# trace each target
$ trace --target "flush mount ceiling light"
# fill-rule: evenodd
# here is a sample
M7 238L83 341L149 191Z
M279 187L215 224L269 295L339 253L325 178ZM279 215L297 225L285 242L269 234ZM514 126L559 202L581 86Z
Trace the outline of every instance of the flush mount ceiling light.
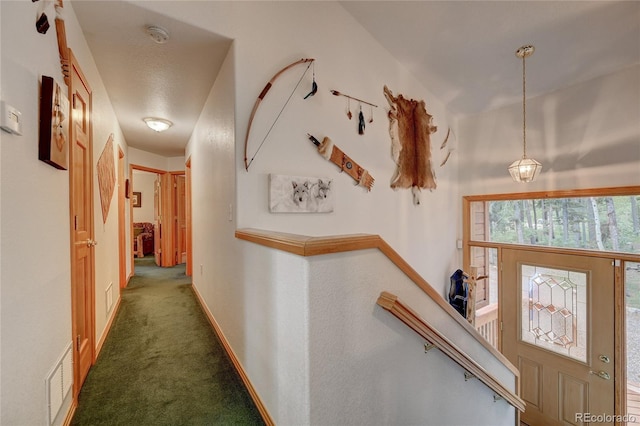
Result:
M515 181L524 183L533 181L541 171L542 165L537 161L526 156L526 85L525 58L531 56L534 52L535 48L531 45L527 45L519 48L516 52L516 56L522 59L522 63L523 77L522 81L523 93L523 154L522 158L513 162L508 169L512 177Z
M169 39L169 35L168 31L161 27L157 26L147 26L146 31L147 35L157 43L162 44L166 43Z
M153 117L147 117L142 119L147 125L148 127L157 132L161 132L166 130L172 126L173 124L171 121L164 119Z

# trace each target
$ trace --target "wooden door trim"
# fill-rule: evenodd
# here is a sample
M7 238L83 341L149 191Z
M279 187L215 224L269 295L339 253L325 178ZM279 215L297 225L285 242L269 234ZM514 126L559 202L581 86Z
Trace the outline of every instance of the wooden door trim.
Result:
M185 163L185 178L186 180L185 185L186 221L186 238L187 260L185 272L187 276L192 276L193 264L192 241L192 222L191 189L191 156L189 156Z
M120 288L126 287L128 281L126 275L126 250L127 244L125 228L126 229L125 207L126 200L125 168L124 159L125 155L122 147L118 144L118 236L119 258L119 284Z
M90 239L95 239L94 219L93 192L93 132L92 109L92 90L72 50L69 48L69 66L78 76L89 93L88 106L88 152L91 171L88 175L89 197L89 205L88 224ZM69 217L70 223L71 279L71 290L77 285L75 270L77 265L75 253L75 226L73 190L74 183L73 179L76 173L73 166L73 150L69 148L69 203L70 213ZM88 334L90 350L91 364L95 362L95 280L95 250L89 250L89 258L91 282L89 288L89 326L90 330ZM77 330L76 321L77 313L73 299L73 290L72 293L72 304L71 308L72 322L72 340L74 348L74 377L75 379L81 362L75 358L77 354L76 341ZM74 115L70 113L70 140L75 140ZM81 387L74 379L73 390L73 397L76 404ZM73 100L73 78L69 78L69 99Z
M133 204L130 200L129 205L129 234L131 238L129 242L130 252L130 257L131 271L128 280L135 274L135 266L133 244L133 237L134 233L133 228ZM130 191L132 191L133 185L133 169L134 171L133 165L129 164L129 171L128 176L130 184Z

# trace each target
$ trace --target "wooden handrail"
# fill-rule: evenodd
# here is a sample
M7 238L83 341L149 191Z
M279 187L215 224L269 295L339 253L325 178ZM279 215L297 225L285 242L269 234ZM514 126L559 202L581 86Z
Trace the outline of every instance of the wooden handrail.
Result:
M359 234L315 237L286 233L253 229L238 229L235 233L236 238L302 256L311 256L367 249L378 249L410 279L433 300L476 340L496 358L519 379L519 371L507 358L482 337L472 325L444 300L444 298L388 244L379 235L365 234Z
M418 334L429 342L434 345L446 355L490 388L498 395L523 413L525 408L525 403L518 395L507 388L503 385L468 355L431 326L414 311L398 299L398 297L388 292L382 292L376 303L394 315Z

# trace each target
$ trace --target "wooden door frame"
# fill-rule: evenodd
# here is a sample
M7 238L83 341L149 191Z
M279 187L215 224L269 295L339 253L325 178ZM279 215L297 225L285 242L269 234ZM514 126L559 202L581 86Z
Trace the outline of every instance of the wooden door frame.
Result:
M500 259L502 255L501 251L503 247L534 251L550 252L560 254L568 254L589 257L610 257L615 259L614 332L615 352L614 356L615 370L615 415L626 415L626 328L624 281L622 266L626 262L640 262L640 255L625 253L557 248L538 246L499 243L484 241L475 241L471 239L471 202L503 201L508 200L582 197L620 196L640 194L640 186L627 186L623 187L614 187L568 190L527 192L465 196L462 197L463 263L463 270L470 270L471 247L496 248ZM499 307L499 324L503 322L501 306Z
M75 251L75 232L74 200L72 196L74 192L74 179L76 172L73 166L74 161L73 149L69 149L69 204L70 212L69 219L70 245L71 257L70 261L71 273L72 304L71 309L71 334L74 348L76 344L77 328L76 324L77 312L74 302L73 290L77 284L75 271L77 266ZM88 228L91 240L95 239L93 193L93 132L92 109L92 92L87 79L83 73L71 49L69 49L69 65L73 68L89 91L88 108L88 153L91 170L88 174L89 200ZM85 297L89 298L88 308L89 326L90 330L88 334L90 351L91 365L95 362L96 349L95 326L95 250L89 250L91 283L89 287L89 294ZM74 375L73 394L74 403L77 404L78 397L81 387L76 380L80 366L79 360L75 359L78 350L74 349ZM73 114L70 114L70 140L74 140L75 132L73 128L75 123ZM68 99L73 100L73 78L69 78Z
M185 272L187 276L192 276L193 261L192 242L192 192L191 157L190 155L185 163L185 176L186 180L185 184L186 200L186 241L187 257L186 270Z
M162 227L161 250L161 266L164 267L176 266L175 254L176 244L175 226L173 224L175 215L174 200L175 196L174 185L174 176L181 175L185 175L187 171L168 171L135 164L130 164L130 180L132 187L134 182L133 177L133 170L145 171L159 175L162 182L162 203L160 210L163 221L169 221L172 225L167 227L164 223ZM132 236L133 234L133 206L130 206L130 230ZM133 249L131 254L132 270L133 275L135 268L134 264Z
M133 174L134 170L143 171L158 174L162 174L166 173L166 171L149 167L136 164L129 164L129 175L131 190L133 190L134 186L134 179ZM134 235L133 226L134 221L133 208L133 203L129 203L130 205L130 227L129 225L131 237ZM133 246L133 239L130 243L131 249L131 253L130 257L132 268L131 274L134 275L135 273L135 264Z
M506 317L504 331L501 326L501 342L505 342L511 356L503 354L518 368L518 358L523 357L544 367L540 369L541 381L546 383L547 377L544 372L547 368L557 368L556 374L561 372L584 373L591 368L599 370L605 366L596 362L598 353L612 356L616 350L615 334L610 332L615 329L615 281L616 269L614 265L614 259L607 255L597 256L583 256L576 254L558 253L554 250L529 250L521 246L515 247L502 247L499 251L499 271L500 281L515 285L501 285L499 292L501 302L499 308L501 316L505 316L505 311L511 310L516 314L516 318ZM512 259L525 260L527 265L539 267L583 272L589 280L584 290L587 294L586 313L588 319L585 325L589 331L587 339L585 360L567 356L530 342L525 342L519 335L522 325L522 290L521 286L525 285L520 278L519 262ZM547 385L539 385L542 390L539 394L541 406L528 413L521 413L521 419L524 415L533 416L527 424L537 424L548 423L545 418L557 411L548 412L543 401L550 402L544 398L551 396ZM587 389L610 386L614 389L611 404L614 412L590 411L593 413L614 415L616 410L616 382L602 379L588 375L593 382L589 382ZM607 298L613 303L596 314L598 305ZM611 321L611 328L598 327L603 322L596 322L594 317ZM615 360L608 372L615 376L618 365ZM599 344L611 350L600 352L593 348ZM526 379L525 374L520 372L520 384L522 387ZM582 413L587 413L593 408L589 402ZM555 362L544 362L545 357L552 357ZM559 391L559 387L551 386L551 393ZM566 366L569 362L570 368L560 368L555 363ZM526 357L533 350L535 357ZM504 277L512 274L513 281ZM511 293L512 298L507 297L506 293ZM590 398L602 399L592 395ZM557 420L563 425L562 418ZM508 261L510 253L512 261ZM544 422L539 416L545 417ZM519 350L516 345L522 345ZM609 337L614 339L608 342Z
M124 152L121 146L118 146L118 234L119 256L119 284L120 288L126 287L128 280L126 272L126 249L127 245L126 232L126 219L125 215L126 195L127 190L124 176L125 176Z

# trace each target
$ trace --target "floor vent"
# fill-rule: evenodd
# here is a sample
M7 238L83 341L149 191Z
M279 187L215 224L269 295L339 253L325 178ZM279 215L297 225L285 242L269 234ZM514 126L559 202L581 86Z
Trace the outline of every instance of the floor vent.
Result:
M60 357L47 377L46 382L46 393L48 408L48 425L52 425L62 406L72 386L73 380L72 343L70 342L61 357Z

